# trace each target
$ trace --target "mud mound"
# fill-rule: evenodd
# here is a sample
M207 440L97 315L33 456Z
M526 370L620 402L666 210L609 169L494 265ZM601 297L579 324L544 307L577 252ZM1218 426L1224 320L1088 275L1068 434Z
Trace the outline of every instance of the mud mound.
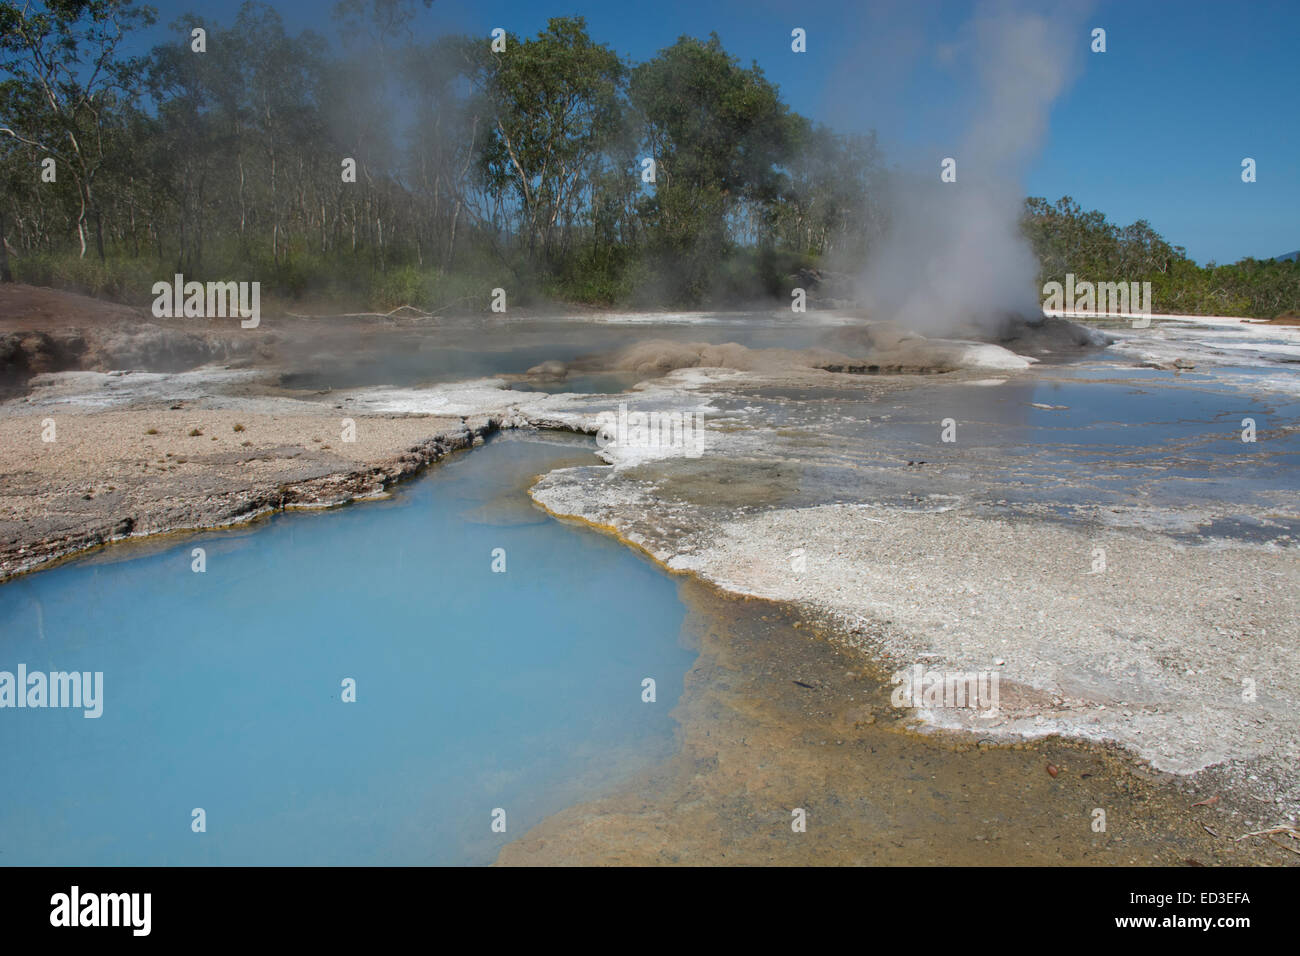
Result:
M0 285L0 387L18 386L32 376L46 372L130 370L164 372L181 371L214 362L228 362L252 356L256 349L254 337L201 328L182 328L157 323L143 310L62 291L17 284Z
M728 368L743 371L782 371L794 368L815 368L827 362L845 361L847 357L828 350L752 349L736 343L689 343L655 339L637 343L609 355L591 357L574 363L574 367L586 371L625 371L649 377L664 375L676 369L702 367Z
M931 340L893 323L878 323L873 326L838 330L827 339L834 348L784 349L754 349L735 343L716 344L655 339L643 341L612 353L584 357L566 366L552 360L529 370L529 375L538 378L563 378L569 371L594 372L625 372L652 379L682 368L720 368L771 374L810 369L853 374L929 374L976 366L1023 367L1031 362L995 345L981 345L945 340Z
M1031 321L1019 316L1011 316L1001 328L995 341L1022 352L1039 353L1068 352L1108 346L1115 341L1113 337L1105 333L1059 317L1048 317L1038 321Z

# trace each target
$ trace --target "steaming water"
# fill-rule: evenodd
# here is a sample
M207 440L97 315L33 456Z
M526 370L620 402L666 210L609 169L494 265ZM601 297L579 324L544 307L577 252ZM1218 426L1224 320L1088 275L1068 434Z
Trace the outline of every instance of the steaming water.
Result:
M775 314L747 312L650 316L601 314L601 322L535 318L519 322L478 322L365 334L352 325L340 328L322 324L312 330L316 348L309 355L286 357L292 368L280 377L283 387L297 389L350 388L381 385L410 386L525 373L532 367L548 361L570 362L582 356L609 352L650 338L687 342L738 343L753 348L806 348L824 343L832 328L857 321L836 319L823 324L787 311ZM512 387L530 390L561 391L608 394L624 391L639 379L631 375L571 375L564 380L517 383Z
M562 464L592 461L586 446L502 438L440 466L392 500L324 514L280 516L256 530L193 537L153 554L119 548L0 586L0 669L103 671L104 715L92 720L73 710L0 709L0 864L473 864L491 862L500 846L550 812L589 796L670 749L674 727L669 715L693 656L678 643L685 612L670 578L617 542L549 518L530 504L522 491L530 477ZM207 572L191 572L191 548L207 548ZM506 809L507 833L490 831L493 808ZM640 700L645 676L657 680L657 703ZM341 680L356 679L356 703L341 702ZM191 811L206 810L207 833L191 832ZM506 551L506 573L490 571L493 548Z

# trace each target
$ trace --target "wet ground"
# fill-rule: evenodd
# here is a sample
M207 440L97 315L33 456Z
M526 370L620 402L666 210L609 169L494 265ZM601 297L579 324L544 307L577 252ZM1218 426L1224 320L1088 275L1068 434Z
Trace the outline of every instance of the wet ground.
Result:
M601 393L622 392L644 376L616 372L572 373L561 378L527 377L527 371L546 362L568 364L582 358L611 353L631 344L651 338L683 342L736 343L752 348L804 349L833 340L835 328L801 321L789 313L712 313L687 323L660 315L627 315L620 321L578 321L562 317L530 316L526 318L444 319L406 326L357 321L317 320L279 325L283 339L278 352L283 368L279 384L288 389L337 389L384 385L413 386L504 376L520 390ZM294 343L310 340L310 349Z
M406 461L404 443L472 421L592 432L597 413L617 408L704 413L708 448L698 459L607 446L606 462L550 472L531 492L551 512L591 522L727 593L771 598L744 602L689 584L700 655L679 709L683 751L605 801L572 807L507 849L502 860L703 861L1234 862L1294 862L1265 836L1235 840L1252 829L1295 823L1300 806L1300 706L1293 680L1300 663L1300 568L1296 556L1297 399L1294 331L1177 322L1136 333L1116 325L1111 349L1032 350L1038 364L994 347L977 354L934 343L937 372L958 355L960 371L883 375L869 356L855 375L819 371L770 349L889 348L858 320L831 317L658 315L408 328L394 321L269 328L266 354L231 371L208 369L172 376L53 376L5 411L14 442L35 442L43 416L56 414L64 441L21 458L22 495L50 485L47 462L67 484L100 457L112 458L84 506L114 499L139 436L162 430L173 454L142 453L151 477L130 485L134 504L149 514L154 466L181 475L196 494L210 483L214 456L189 456L194 427L232 463L274 460L292 483L307 461L313 483L369 475L373 466L335 439L340 415L356 418L363 441L383 435L382 453ZM877 707L888 669L915 660L1002 672L1005 715L953 738L930 730L963 726L963 714ZM676 365L631 375L602 358L647 338ZM708 353L744 364L707 369L694 342L750 345ZM807 833L788 829L792 808L809 809ZM1252 419L1257 441L1242 442L1243 419ZM1107 831L1091 829L1097 808L1110 820ZM1127 751L1063 739L1122 742ZM112 434L111 455L93 439ZM498 381L462 382L479 372Z
M1053 519L1097 523L1105 510L1162 509L1192 520L1163 528L1177 533L1284 543L1297 539L1296 495L1300 490L1300 396L1252 390L1206 375L1123 368L1093 361L1063 366L1041 365L1002 379L926 383L880 396L858 398L852 388L739 388L711 400L718 421L728 428L774 430L762 439L797 464L798 480L780 500L789 507L855 499L896 506L965 507L987 514L1010 515L1022 510ZM1255 441L1242 441L1244 419L1253 423ZM951 421L950 441L944 441L945 421Z
M997 669L1017 699L988 730L1000 739L1066 736L1117 740L1163 769L1189 774L1226 766L1237 793L1253 792L1286 821L1300 810L1294 673L1300 665L1300 560L1297 555L1300 406L1292 389L1275 386L1297 373L1270 353L1223 349L1220 358L1157 328L1115 352L1102 349L1008 373L974 370L927 376L748 377L700 370L670 377L635 396L636 407L655 408L675 394L682 406L707 409L710 449L698 459L610 451L613 471L588 468L550 475L533 492L546 507L611 529L675 569L692 572L728 591L799 603L825 612L845 641L901 668L919 660L958 670ZM935 726L979 729L966 712L939 709L924 715ZM1143 368L1151 351L1192 368Z
M920 736L889 702L889 680L865 656L844 650L820 626L785 607L724 596L697 583L683 583L682 593L693 613L688 626L701 651L675 714L681 724L681 752L602 799L563 810L502 849L499 865L700 865L1196 865L1292 864L1294 854L1266 837L1235 839L1257 827L1259 806L1224 801L1182 779L1154 773L1113 749L1053 738L1005 747L985 738ZM806 824L802 833L793 826L801 809Z

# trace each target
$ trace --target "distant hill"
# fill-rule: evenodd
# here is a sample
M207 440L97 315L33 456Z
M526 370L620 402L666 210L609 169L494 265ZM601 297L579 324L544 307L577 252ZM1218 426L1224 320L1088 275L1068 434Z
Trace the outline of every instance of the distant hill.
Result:
M1274 257L1275 261L1295 261L1300 258L1300 250L1297 250L1290 253L1281 255Z

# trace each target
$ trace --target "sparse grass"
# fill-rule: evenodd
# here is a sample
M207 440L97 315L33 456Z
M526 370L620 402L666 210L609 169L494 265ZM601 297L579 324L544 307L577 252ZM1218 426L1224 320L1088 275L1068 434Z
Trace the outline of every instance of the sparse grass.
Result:
M151 428L145 431L145 435L155 435L160 434L156 428Z
M245 426L240 423L235 423L233 426L233 432L241 432L245 431Z
M487 311L492 289L503 284L501 260L487 249L464 249L455 266L447 270L400 260L379 271L369 257L324 256L296 246L288 262L274 263L266 249L255 248L245 255L234 242L218 242L205 246L203 263L184 270L186 279L197 281L260 281L263 316L284 309L310 309L385 312L406 304L422 310ZM92 254L82 259L74 249L29 254L12 263L17 281L75 291L141 307L153 303L152 286L159 280L170 281L176 271L173 256L134 256L110 243L107 262L101 263ZM523 306L539 298L541 277L530 274L523 257L514 256L506 269L516 278L509 282L509 306ZM598 291L585 294L598 299L609 296Z
M14 264L15 279L35 285L69 289L77 292L138 305L148 304L153 282L170 276L173 271L155 260L114 256L102 263L94 256L79 257L76 253L66 251L61 253L44 253L30 254Z
M198 428L193 428L188 432L189 437L198 437L203 434L202 430Z

